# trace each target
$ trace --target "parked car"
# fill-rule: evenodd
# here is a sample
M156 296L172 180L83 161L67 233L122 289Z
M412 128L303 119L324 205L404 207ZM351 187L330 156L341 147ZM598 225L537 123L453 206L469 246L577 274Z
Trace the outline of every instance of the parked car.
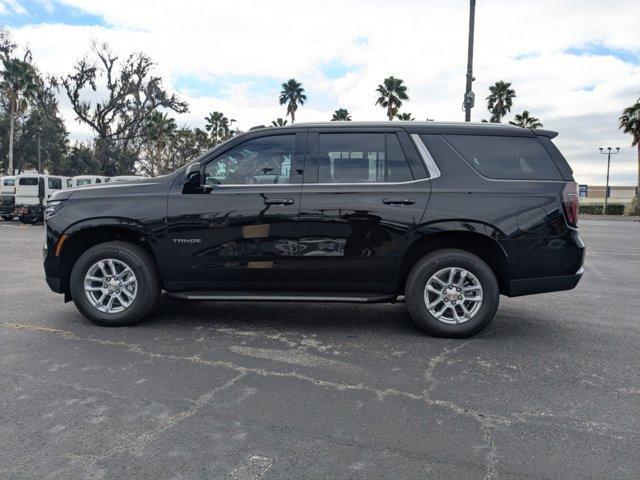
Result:
M15 177L11 176L0 177L0 216L3 220L10 221L15 217Z
M19 220L24 223L33 224L42 221L44 208L48 199L52 194L63 190L66 186L66 177L45 174L31 173L25 173L15 176L15 199L14 214L19 217Z
M105 176L93 175L81 175L72 177L70 183L69 187L75 187L107 183L110 181L110 177Z
M95 323L108 326L132 325L153 311L162 290L175 297L188 300L269 300L349 302L406 302L411 317L429 334L464 338L486 328L498 309L499 295L517 296L575 288L583 273L584 246L577 228L577 187L568 163L553 143L554 132L494 124L410 123L352 123L321 123L252 130L210 150L189 165L164 177L64 191L54 195L46 211L45 269L48 286L74 302L81 313Z

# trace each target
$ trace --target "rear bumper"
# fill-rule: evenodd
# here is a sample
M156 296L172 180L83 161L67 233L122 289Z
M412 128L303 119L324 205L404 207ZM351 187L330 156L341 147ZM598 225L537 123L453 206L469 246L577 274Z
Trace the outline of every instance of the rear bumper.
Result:
M570 290L576 287L582 277L585 269L582 267L573 275L535 278L511 280L510 285L510 291L508 296L513 297L548 292Z

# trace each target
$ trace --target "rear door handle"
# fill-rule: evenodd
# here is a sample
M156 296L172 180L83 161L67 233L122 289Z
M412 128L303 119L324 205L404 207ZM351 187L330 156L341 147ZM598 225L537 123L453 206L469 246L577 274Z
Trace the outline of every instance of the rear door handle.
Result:
M272 198L274 199L265 199L264 202L265 205L292 205L294 204L294 200L289 198L280 199L276 198Z
M387 198L383 200L383 203L387 205L411 205L415 204L415 200L414 199L404 198Z

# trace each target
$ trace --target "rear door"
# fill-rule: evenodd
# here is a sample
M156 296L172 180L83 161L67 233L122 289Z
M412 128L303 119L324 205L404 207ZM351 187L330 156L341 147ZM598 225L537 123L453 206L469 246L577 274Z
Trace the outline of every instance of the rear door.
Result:
M403 245L411 233L420 222L427 205L430 189L425 169L406 133L401 129L353 129L320 128L310 131L300 209L300 245L301 265L305 273L305 284L313 289L360 292L389 292L395 287L394 269Z
M38 186L39 182L39 176L35 175L28 175L22 176L17 176L15 201L16 205L39 205L39 199L38 194L39 188Z

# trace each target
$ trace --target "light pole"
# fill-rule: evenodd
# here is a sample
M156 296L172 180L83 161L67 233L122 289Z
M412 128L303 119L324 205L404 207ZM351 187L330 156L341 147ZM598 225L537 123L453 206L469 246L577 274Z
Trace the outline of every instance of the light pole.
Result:
M475 13L475 8L476 0L470 0L469 32L468 45L467 74L466 72L466 86L463 104L463 107L465 111L465 122L470 122L471 116L471 109L473 108L475 96L472 90L472 83L475 79L473 76L473 57L474 35Z
M616 146L615 152L612 152L612 147L607 147L606 150L602 147L600 147L599 150L601 154L607 154L607 173L606 177L605 198L603 213L603 216L607 212L609 181L610 163L611 155L619 154L620 148Z

